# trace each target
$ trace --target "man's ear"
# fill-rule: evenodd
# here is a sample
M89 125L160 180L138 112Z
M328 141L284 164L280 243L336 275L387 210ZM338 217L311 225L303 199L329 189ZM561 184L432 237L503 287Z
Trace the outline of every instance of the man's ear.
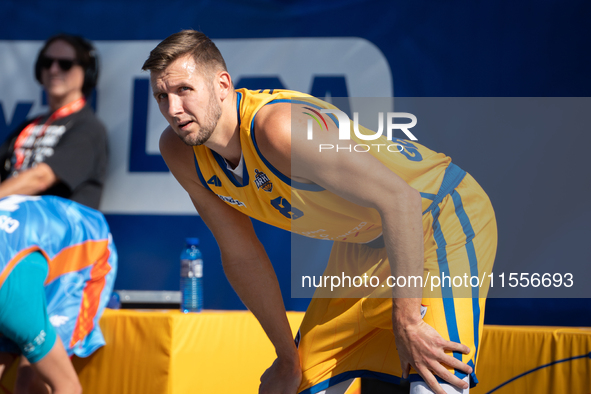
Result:
M232 82L230 74L226 71L219 71L216 75L216 81L219 87L220 94L220 98L223 102L229 95L230 97L233 87Z

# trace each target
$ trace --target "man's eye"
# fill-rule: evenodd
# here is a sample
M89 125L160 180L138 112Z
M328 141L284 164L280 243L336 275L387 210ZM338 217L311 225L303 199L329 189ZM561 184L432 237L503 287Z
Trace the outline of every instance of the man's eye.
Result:
M167 98L167 94L165 93L161 93L157 95L157 99L160 100L165 99Z
M182 91L186 91L190 90L190 87L186 86L184 86L179 89Z

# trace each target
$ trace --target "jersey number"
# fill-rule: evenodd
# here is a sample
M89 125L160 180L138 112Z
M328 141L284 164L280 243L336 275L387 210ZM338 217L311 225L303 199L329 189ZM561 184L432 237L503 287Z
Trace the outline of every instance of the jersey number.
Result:
M400 153L404 155L408 159L412 161L422 161L422 156L414 145L408 141L396 138L393 138L392 141L399 147Z
M286 217L294 220L302 216L303 216L303 212L296 208L292 208L292 207L288 200L280 196L270 201L272 206L276 209L283 215Z

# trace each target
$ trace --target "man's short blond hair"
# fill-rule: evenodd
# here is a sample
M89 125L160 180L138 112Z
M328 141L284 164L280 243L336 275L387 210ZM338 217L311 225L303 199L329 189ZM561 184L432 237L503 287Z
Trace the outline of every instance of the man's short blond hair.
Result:
M171 35L158 44L150 53L149 57L142 66L142 70L155 71L163 71L172 63L177 59L186 55L191 55L198 67L202 67L207 73L211 73L222 70L227 71L226 64L219 50L213 42L203 33L193 30L184 30Z

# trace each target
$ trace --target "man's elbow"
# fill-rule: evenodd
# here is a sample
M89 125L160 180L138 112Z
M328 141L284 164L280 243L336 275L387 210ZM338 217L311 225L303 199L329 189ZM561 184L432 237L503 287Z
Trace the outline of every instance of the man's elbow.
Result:
M408 185L406 187L399 191L399 197L401 202L405 205L406 209L411 211L418 212L422 212L422 198L419 192L415 189Z
M422 206L422 198L420 192L410 186L409 185L406 189L405 194L406 192L408 200L413 206L414 207L418 207L420 210Z
M55 388L53 389L54 394L60 393L69 394L81 394L83 393L83 389L78 379L77 378L75 379L71 379L62 383L63 387Z
M415 211L422 212L422 198L419 191L415 189L402 180L388 193L385 194L386 198L381 200L378 209L383 212L391 209L393 204L406 211Z

